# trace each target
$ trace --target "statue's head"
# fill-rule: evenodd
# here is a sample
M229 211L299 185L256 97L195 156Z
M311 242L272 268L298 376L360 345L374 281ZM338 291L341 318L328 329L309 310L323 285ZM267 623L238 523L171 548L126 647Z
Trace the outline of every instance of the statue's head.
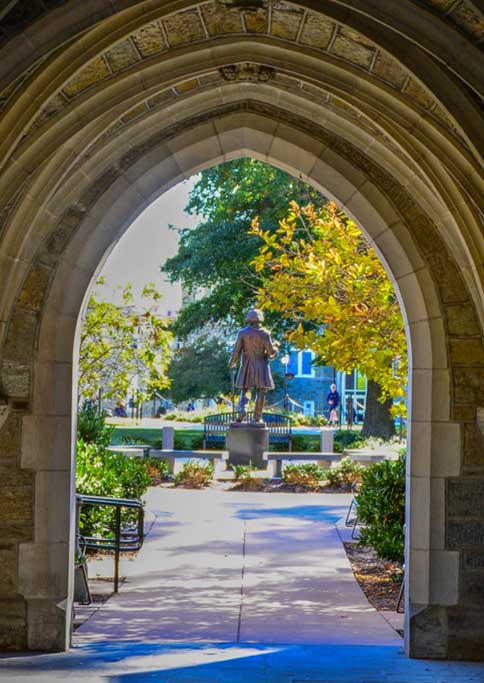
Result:
M246 320L249 324L258 323L262 323L264 320L264 316L262 311L258 309L251 309L247 312L246 316Z

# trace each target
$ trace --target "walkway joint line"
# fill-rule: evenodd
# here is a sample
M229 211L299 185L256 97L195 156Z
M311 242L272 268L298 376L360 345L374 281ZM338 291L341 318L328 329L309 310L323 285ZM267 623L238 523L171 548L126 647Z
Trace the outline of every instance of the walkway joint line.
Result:
M239 643L240 641L241 630L242 612L243 608L244 588L245 567L246 549L247 529L246 531L247 524L247 520L244 520L243 542L242 547L242 561L241 576L240 599L240 603L238 619L237 632L237 637L236 642Z

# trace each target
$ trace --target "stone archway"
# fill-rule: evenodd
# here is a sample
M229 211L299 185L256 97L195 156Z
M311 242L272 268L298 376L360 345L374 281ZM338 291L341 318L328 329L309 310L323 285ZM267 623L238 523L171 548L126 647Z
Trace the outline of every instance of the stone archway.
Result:
M389 269L401 297L412 354L411 393L412 403L407 550L408 579L406 651L414 657L482 657L481 555L484 544L480 498L484 460L476 409L484 404L482 223L479 114L466 91L463 121L453 119L452 101L463 88L433 62L425 79L408 73L408 64L419 52L415 23L395 43L394 56L387 50L398 21L386 32L355 6L342 18L335 3L327 2L323 16L310 3L285 3L248 12L223 7L237 3L144 2L138 9L125 0L122 11L87 31L84 37L55 50L5 98L1 125L5 164L0 184L2 289L0 293L3 403L7 417L0 432L0 448L5 470L3 525L8 578L0 593L6 619L1 642L38 649L61 649L69 643L72 535L72 363L79 310L100 261L138 213L172 184L204 167L243 154L252 154L302 177L333 198L364 228ZM433 39L450 36L449 50L458 43L454 29L426 11ZM48 23L36 26L39 48L53 40ZM412 45L405 60L400 52L402 39ZM466 73L467 83L478 89L478 78ZM6 53L22 37L21 33L5 46ZM52 13L54 22L63 18L62 9ZM27 57L20 51L17 66ZM420 55L422 69L429 57Z

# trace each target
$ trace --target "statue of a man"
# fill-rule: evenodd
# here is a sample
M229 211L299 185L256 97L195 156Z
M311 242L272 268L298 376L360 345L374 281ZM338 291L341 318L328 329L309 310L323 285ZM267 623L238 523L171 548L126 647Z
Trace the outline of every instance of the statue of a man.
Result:
M255 309L250 309L246 316L247 326L239 331L230 362L230 367L235 368L241 355L242 359L241 366L236 381L236 385L240 390L240 396L237 421L242 422L246 416L246 407L248 400L248 392L255 387L257 393L254 414L254 420L261 423L266 391L274 389L274 384L269 365L269 361L275 358L277 354L277 346L272 341L269 331L261 327L264 317L262 311Z

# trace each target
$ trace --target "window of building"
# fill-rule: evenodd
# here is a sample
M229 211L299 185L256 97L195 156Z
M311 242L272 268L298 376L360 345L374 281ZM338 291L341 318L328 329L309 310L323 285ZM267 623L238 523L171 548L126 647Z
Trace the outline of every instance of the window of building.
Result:
M291 351L289 355L289 362L287 366L287 372L293 374L297 377L315 377L315 370L312 365L312 362L314 355L312 351Z
M310 351L303 351L299 353L300 357L300 370L299 374L303 376L314 376L314 372L313 370L312 363L313 353Z
M298 359L299 355L297 351L291 351L289 355L289 362L287 366L287 372L297 376L298 373Z

